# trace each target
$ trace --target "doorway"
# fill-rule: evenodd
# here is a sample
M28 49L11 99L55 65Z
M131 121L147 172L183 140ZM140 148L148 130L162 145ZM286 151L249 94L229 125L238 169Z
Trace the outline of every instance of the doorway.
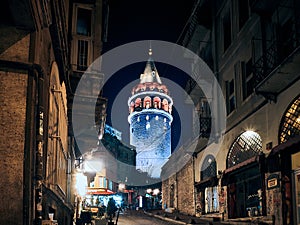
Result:
M296 225L300 225L300 169L294 172L294 181L295 195L294 201L295 208L294 206L295 223Z

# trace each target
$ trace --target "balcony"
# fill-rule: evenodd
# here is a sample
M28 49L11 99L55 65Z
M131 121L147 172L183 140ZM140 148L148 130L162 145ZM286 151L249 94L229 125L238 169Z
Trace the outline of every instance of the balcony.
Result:
M279 94L295 82L300 78L300 35L299 30L296 29L296 24L290 24L289 28L294 27L286 32L283 27L281 31L283 35L287 36L278 40L262 42L262 40L253 40L253 59L257 59L253 64L254 81L255 93L263 95L267 99L276 102L277 95ZM259 44L267 46L263 52L260 58L256 58L254 49L256 49L256 44Z

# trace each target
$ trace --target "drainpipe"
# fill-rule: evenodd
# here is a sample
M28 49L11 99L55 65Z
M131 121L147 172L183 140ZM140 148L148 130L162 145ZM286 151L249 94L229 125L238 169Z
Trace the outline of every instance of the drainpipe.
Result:
M23 225L30 225L33 217L35 217L36 224L41 224L42 220L42 194L43 172L43 159L44 137L44 116L43 95L44 73L41 65L33 63L27 63L4 60L0 60L0 67L2 71L27 71L28 79L32 79L32 82L28 82L28 87L26 113L25 147L24 148L24 171L23 178L24 182L23 197ZM33 84L34 80L36 84L36 89L34 90ZM35 117L35 121L31 119L33 114ZM35 209L31 209L31 205L35 205ZM34 195L35 196L33 204L31 204ZM31 177L34 177L34 182L32 182ZM31 167L35 164L35 168ZM36 162L33 162L34 158ZM37 99L35 98L37 94ZM32 150L34 151L32 155ZM32 213L35 212L35 215Z
M178 182L177 175L178 171L176 171L175 176L175 181L176 187L175 185L176 191L176 210L179 210L178 202L179 204L178 197Z
M194 215L196 215L196 197L195 182L195 157L196 153L193 153L192 156L192 172L193 176L192 174L193 178L193 201L194 211Z

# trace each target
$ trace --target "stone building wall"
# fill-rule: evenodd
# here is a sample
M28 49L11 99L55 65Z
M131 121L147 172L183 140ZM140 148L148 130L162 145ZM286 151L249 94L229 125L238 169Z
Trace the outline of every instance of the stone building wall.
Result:
M187 163L177 174L178 194L178 210L186 214L195 215L195 205L190 203L195 201L194 200L194 182L193 163L193 159L192 159L187 162Z
M0 87L1 85L0 94L1 103L0 112L1 121L0 130L0 149L1 153L0 174L1 179L0 186L1 197L0 198L0 224L12 224L21 225L23 220L16 220L16 215L22 219L23 211L23 165L24 157L25 135L26 104L27 86L27 74L22 74L0 71Z
M27 104L27 90L28 74L24 71L18 72L7 70L2 70L0 73L0 100L1 104L0 111L1 122L0 131L0 148L2 161L0 164L0 175L1 179L0 186L0 192L3 193L0 198L0 224L22 224L23 210L23 187L24 185L23 168L25 145L26 110ZM0 54L0 59L11 60L21 62L28 62L29 34L21 39L14 45L11 46ZM16 215L21 219L16 220Z

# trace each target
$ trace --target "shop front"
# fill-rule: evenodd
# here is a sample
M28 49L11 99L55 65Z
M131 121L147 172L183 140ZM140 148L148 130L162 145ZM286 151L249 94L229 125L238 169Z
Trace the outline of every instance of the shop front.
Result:
M260 160L264 156L255 156L240 164L225 171L223 177L222 183L227 186L228 217L230 219L248 217L256 217L264 215L263 208L263 191L264 189L262 172L260 164Z
M227 196L227 211L225 217L229 219L246 218L252 219L255 217L260 217L265 215L265 186L264 182L265 164L265 156L262 152L262 141L259 134L253 131L246 131L236 138L228 152L226 164L227 169L223 173L222 180L221 182L223 190L226 190Z
M268 157L268 171L270 175L278 174L277 176L278 178L276 183L278 187L273 189L269 188L269 192L273 190L274 194L270 196L269 195L268 206L270 209L267 213L274 217L275 221L275 224L280 224L287 225L291 224L300 225L300 157L300 136L296 136L291 138L283 143L273 148L271 152ZM267 179L267 185L270 186L270 179ZM277 200L275 203L274 199ZM271 210L274 209L278 210Z
M216 213L220 212L219 211L219 203L218 178L215 176L206 179L202 181L195 183L196 195L196 214L197 216L201 216Z
M200 174L201 174L201 181L195 183L196 197L196 213L198 216L202 215L214 214L219 213L219 193L218 182L219 180L217 176L217 166L216 161L213 155L207 155L202 162Z
M294 205L295 205L294 209L295 219L295 224L298 225L300 224L300 169L299 169L295 171L294 172L295 193L295 200Z

